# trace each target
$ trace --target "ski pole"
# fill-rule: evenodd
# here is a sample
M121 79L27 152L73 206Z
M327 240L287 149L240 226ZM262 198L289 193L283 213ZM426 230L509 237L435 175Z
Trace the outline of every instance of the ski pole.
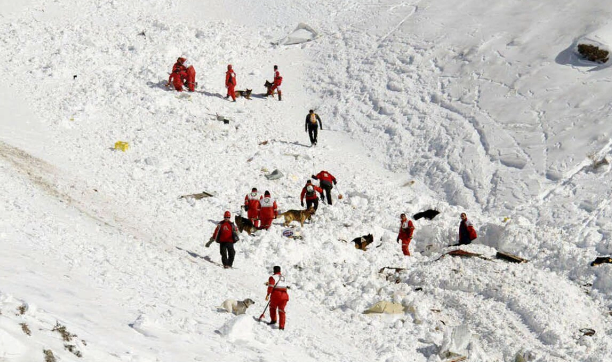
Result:
M271 301L271 296L270 298L258 320L259 321L261 321L262 318L264 318L266 310L267 310L269 305L270 305ZM279 282L280 282L281 278L279 276L279 278L275 283L272 289L271 293L271 295L274 290ZM268 285L267 282L266 285Z

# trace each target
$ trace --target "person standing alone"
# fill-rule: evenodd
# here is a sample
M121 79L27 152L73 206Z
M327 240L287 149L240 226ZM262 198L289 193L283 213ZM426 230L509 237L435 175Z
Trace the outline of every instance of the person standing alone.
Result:
M225 85L227 89L227 93L226 98L227 98L231 97L234 103L236 100L235 92L236 80L236 73L234 72L231 64L230 63L227 67Z
M270 302L269 306L270 308L270 315L271 321L267 324L272 325L276 324L278 319L279 325L279 330L284 330L286 321L285 308L289 298L287 291L289 287L281 273L281 266L273 266L273 272L274 274L270 276L267 283L267 294L265 300ZM277 309L278 311L278 318L277 317Z
M209 247L215 240L220 246L220 255L221 253L223 267L227 269L232 267L235 255L234 243L239 241L238 231L235 225L230 221L231 215L230 211L225 211L224 216L224 220L219 223L216 228L206 247Z
M321 120L318 114L314 113L314 110L311 109L306 117L305 124L305 131L308 132L311 144L311 146L317 145L317 137L319 127L322 131L322 125Z
M407 218L405 214L400 214L401 221L399 233L397 239L397 243L401 240L402 244L401 245L402 251L405 256L410 256L409 246L414 232L414 227L412 221Z

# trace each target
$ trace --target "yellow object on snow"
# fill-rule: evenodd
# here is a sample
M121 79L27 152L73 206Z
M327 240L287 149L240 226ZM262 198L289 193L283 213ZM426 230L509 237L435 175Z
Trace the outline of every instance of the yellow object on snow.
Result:
M405 309L403 305L399 303L395 303L386 301L379 301L371 307L363 312L365 314L381 313L388 314L401 314L405 312Z
M121 141L117 141L114 146L115 150L120 150L124 152L128 150L129 146L129 143L127 142Z

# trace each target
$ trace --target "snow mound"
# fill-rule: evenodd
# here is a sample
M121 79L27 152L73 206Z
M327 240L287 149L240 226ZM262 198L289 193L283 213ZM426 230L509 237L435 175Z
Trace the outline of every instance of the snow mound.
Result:
M252 317L252 316L242 315L231 319L222 326L219 330L219 334L226 337L231 341L235 341L240 340L249 341L254 339L253 332L253 326L255 322Z
M25 351L25 346L7 332L1 329L0 330L0 360L4 360L4 358L14 358L22 355Z
M580 56L584 58L584 52L579 50L579 47L590 46L594 47L600 51L605 51L608 55L612 47L609 45L612 44L612 23L610 23L594 31L579 38L573 51ZM605 61L602 61L602 63L608 63L609 59L609 56L606 56Z

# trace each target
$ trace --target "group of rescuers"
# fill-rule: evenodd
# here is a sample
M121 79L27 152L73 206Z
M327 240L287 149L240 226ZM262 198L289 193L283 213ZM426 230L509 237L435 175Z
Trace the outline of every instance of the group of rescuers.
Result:
M166 86L172 85L177 92L182 92L184 86L191 92L195 91L197 83L195 79L196 73L195 69L192 65L188 64L186 57L179 57L173 66ZM309 110L305 122L305 131L309 135L311 146L317 145L318 130L322 128L321 118L313 110ZM283 79L277 65L273 65L273 81L266 83L271 85L267 88L266 96L272 96L276 93L280 102L282 99L282 93L281 86ZM232 65L228 64L225 76L225 86L227 90L226 99L231 97L232 101L235 102L236 98L235 88L237 83L237 77Z
M278 322L280 331L285 329L285 307L289 299L287 291L290 288L282 275L280 266L274 266L273 273L266 284L267 292L265 300L269 302L271 321L267 324L274 325ZM263 196L259 195L255 187L251 192L245 196L244 208L247 212L247 216L256 227L267 230L278 215L278 208L275 200L271 198L269 191L265 191ZM224 268L232 268L235 252L233 244L239 240L237 227L231 220L231 211L225 211L223 220L217 226L207 246L214 240L219 243ZM318 208L318 202L317 191L321 196L322 202L327 198L328 204L332 204L330 191L337 182L334 176L325 170L311 177L320 180L320 187L316 186L309 180L303 188L300 197L302 207L306 198L306 209L313 208ZM414 232L414 224L403 212L400 216L400 226L396 241L401 243L401 250L405 256L410 256L409 246ZM459 245L470 244L477 236L474 226L467 218L466 213L461 213L460 218L458 241Z
M166 85L168 88L171 84L177 92L183 92L183 87L187 87L188 91L194 92L197 85L195 78L196 76L196 72L193 65L188 64L186 57L179 57L173 67ZM225 78L225 86L227 90L226 99L231 97L234 103L236 100L235 88L237 84L237 77L232 65L228 63ZM280 87L283 79L278 69L278 65L274 65L273 82L267 82L271 85L268 89L267 94L269 96L277 93L279 102L282 100L282 91Z
M245 196L244 207L248 218L256 228L267 230L278 215L278 209L276 201L272 198L269 191L265 191L263 197L258 194L257 188L253 188L251 192ZM285 307L289 299L286 289L290 288L282 275L280 266L274 266L273 273L266 282L267 292L265 300L269 302L271 321L267 324L274 325L278 322L280 331L285 329ZM235 250L233 244L239 240L237 227L231 220L231 211L225 211L223 221L219 222L207 246L213 241L219 243L223 266L227 269L232 267L235 255ZM319 201L318 192L322 201L327 198L328 205L332 205L331 190L337 182L336 178L328 172L323 170L316 175L312 175L313 179L321 181L319 186L312 184L311 179L307 181L301 192L300 199L302 207L317 210ZM185 85L192 93L196 87L194 66L186 64L186 57L179 57L174 65L167 84L172 84L177 91L182 91ZM412 221L403 212L400 216L400 226L396 241L401 243L401 250L405 256L410 256L409 246L413 237L414 227ZM458 244L462 245L469 244L476 238L476 231L465 213L461 213L460 218ZM311 146L317 145L318 129L322 129L322 123L320 117L310 109L305 121L305 130L309 135ZM231 98L235 103L236 74L231 64L227 66L225 82L227 90L226 98ZM283 79L276 64L274 67L273 81L267 92L267 96L278 93L278 101L282 100L282 91L280 87Z

